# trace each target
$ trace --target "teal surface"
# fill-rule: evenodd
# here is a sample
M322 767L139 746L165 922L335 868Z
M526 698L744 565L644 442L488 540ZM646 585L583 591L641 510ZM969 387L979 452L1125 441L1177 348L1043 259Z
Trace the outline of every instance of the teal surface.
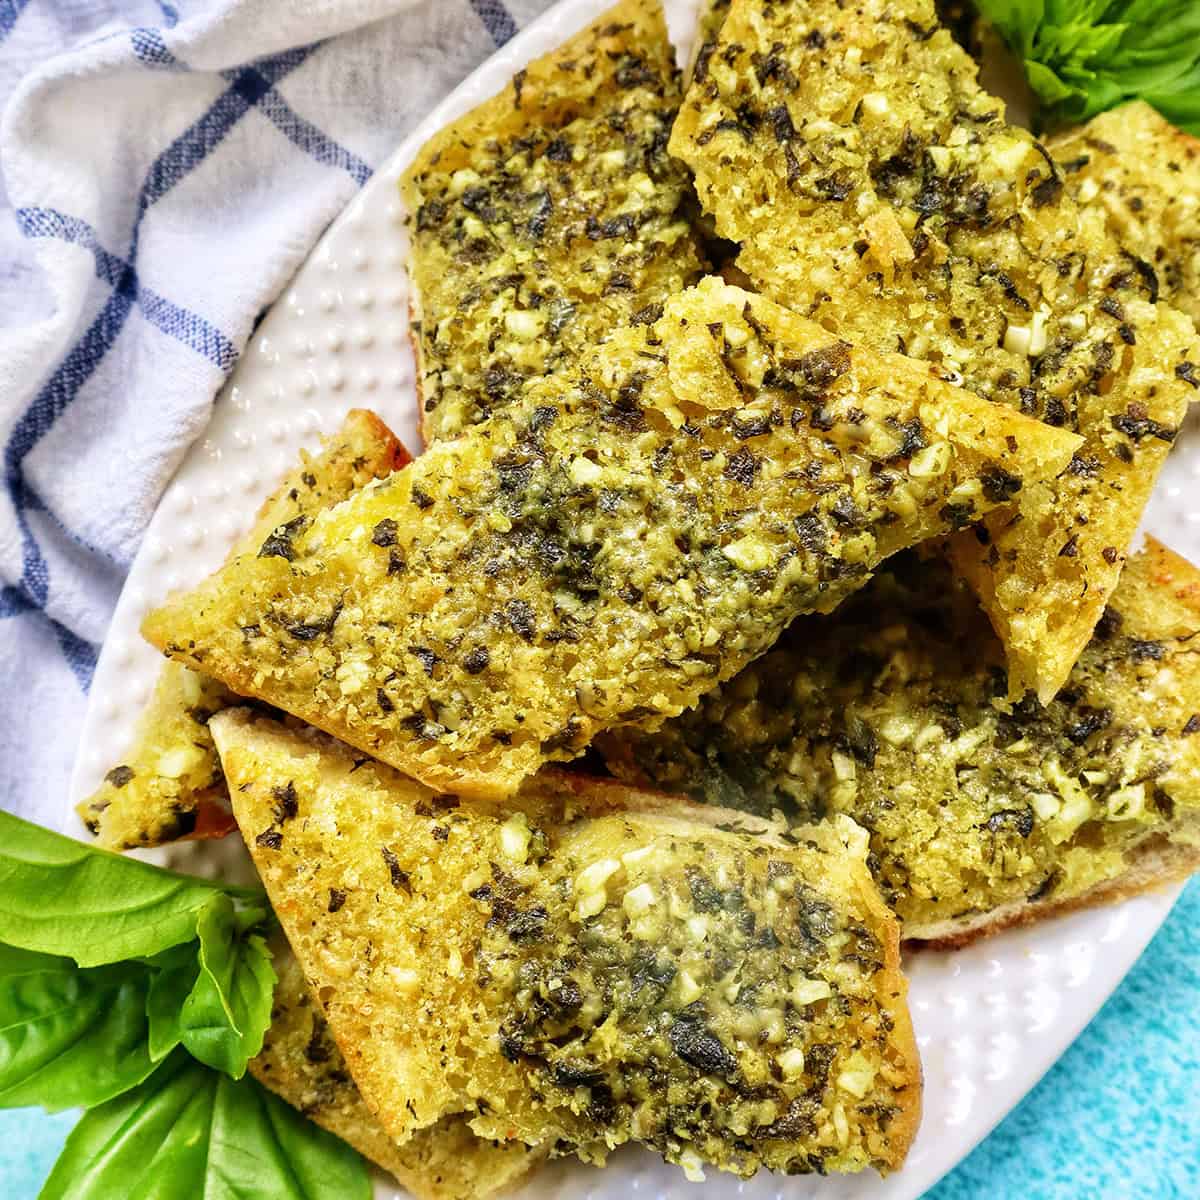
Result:
M1030 1095L967 1160L926 1195L927 1200L1195 1200L1200 1196L1200 937L1200 879L1192 882L1144 956L1086 1031ZM67 1113L52 1117L30 1110L0 1112L0 1196L8 1200L33 1200L74 1119Z

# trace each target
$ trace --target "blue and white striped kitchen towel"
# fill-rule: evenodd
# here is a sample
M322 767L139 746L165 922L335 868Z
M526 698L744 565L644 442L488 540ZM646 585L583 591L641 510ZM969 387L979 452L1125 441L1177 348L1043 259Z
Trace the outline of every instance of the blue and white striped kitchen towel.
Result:
M461 79L549 3L545 0L0 0L0 436L4 474L0 497L0 805L52 824L59 820L92 670L121 584L160 492L190 442L204 427L214 395L231 370L259 312L275 297L325 225L410 129Z

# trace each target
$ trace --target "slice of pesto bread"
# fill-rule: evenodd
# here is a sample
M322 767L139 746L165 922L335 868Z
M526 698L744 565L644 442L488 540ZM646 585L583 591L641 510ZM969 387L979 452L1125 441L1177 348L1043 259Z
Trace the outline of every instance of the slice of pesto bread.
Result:
M560 772L545 772L507 803L459 804L310 730L294 731L244 710L227 710L212 721L241 829L283 926L359 1087L386 1130L398 1140L468 1106L473 1131L599 1162L622 1142L643 1142L695 1176L706 1164L747 1176L760 1165L793 1173L897 1168L903 1161L919 1116L920 1074L899 965L897 928L865 867L866 837L851 823L792 833L770 822Z
M571 378L545 377L520 401L293 531L284 554L244 554L194 590L149 616L143 630L166 653L331 733L432 786L473 796L509 795L545 761L576 757L599 730L630 722L655 723L675 715L769 646L793 615L834 607L887 555L947 528L962 525L1068 463L1080 439L955 389L924 364L853 349L826 330L762 299L712 279L668 301L660 320L618 331Z
M1095 117L1084 126L1058 136L1049 146L1077 203L1083 208L1098 207L1104 214L1112 232L1148 281L1154 279L1160 296L1189 315L1200 326L1200 140L1175 127L1147 103L1136 99Z
M672 135L671 150L694 169L700 203L714 216L718 234L741 245L736 265L765 293L860 344L928 360L981 396L1082 434L1087 440L1068 473L1025 490L1017 503L953 541L954 562L975 588L1006 647L1014 700L1030 689L1047 702L1063 684L1112 593L1138 519L1198 383L1196 331L1187 316L1163 302L1153 266L1124 252L1100 206L1077 204L1057 162L1029 133L1006 122L1004 104L978 86L975 64L938 23L933 0L810 0L802 6L736 0L688 90Z
M311 1120L346 1141L368 1159L393 1175L418 1200L481 1200L506 1190L525 1176L545 1155L517 1141L502 1143L477 1137L462 1116L447 1116L398 1144L384 1131L356 1087L319 1006L308 989L300 964L285 941L279 939L272 950L277 977L271 1020L260 1054L248 1064L252 1075Z
M175 662L165 664L138 726L133 745L123 761L108 772L98 790L76 807L81 819L102 845L117 850L154 846L185 837L222 836L233 828L219 763L206 725L210 715L231 703L244 703L227 687L204 673L198 659L195 670ZM288 537L320 510L338 503L368 481L385 476L410 461L407 452L379 417L364 410L351 410L339 431L327 438L317 456L302 453L301 461L264 503L251 529L231 550L230 560L242 554L286 552Z
M580 355L633 318L651 319L667 298L699 279L704 266L684 208L690 193L686 169L667 155L666 144L681 96L679 74L658 0L624 0L565 43L520 71L505 91L443 129L424 146L401 182L410 220L413 329L423 434L427 443L456 434L520 397L529 380L572 366Z
M779 808L800 822L843 813L870 831L873 872L907 939L958 941L1086 903L1118 898L1186 874L1200 864L1200 571L1154 542L1130 559L1103 618L1064 687L1048 706L1008 702L1003 651L969 593L940 562L907 555L833 615L796 622L773 650L658 734L612 734L599 743L611 768L623 778L680 791L709 802L766 813Z

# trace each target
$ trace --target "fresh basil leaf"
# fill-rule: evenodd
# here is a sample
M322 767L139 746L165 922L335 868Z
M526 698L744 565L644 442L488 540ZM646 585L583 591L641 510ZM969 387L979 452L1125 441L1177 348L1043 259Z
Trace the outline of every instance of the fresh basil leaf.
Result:
M1191 128L1200 131L1200 64L1188 76L1178 80L1168 89L1146 95L1147 101L1153 104L1169 119L1182 128Z
M73 959L83 967L97 966L155 954L194 937L197 914L215 895L235 895L245 900L260 919L268 912L260 890L235 889L168 872L144 863L81 844L0 811L0 943Z
M993 23L1017 53L1025 57L1031 56L1033 47L1033 37L1046 20L1046 3L1042 0L1008 0L1004 5L994 4L995 12L981 6L981 10Z
M244 1074L248 1060L260 1052L270 1017L276 977L264 939L242 928L233 904L227 897L218 896L201 911L197 923L200 971L194 987L183 1005L179 1020L182 1044L196 1059L237 1079Z
M169 1058L140 1086L84 1114L68 1138L63 1150L39 1196L39 1200L191 1200L208 1195L205 1186L209 1156L209 1141L218 1076L179 1052Z
M1183 128L1200 134L1200 118L1194 98L1194 73L1200 64L1200 4L1193 0L975 0L980 14L994 25L1011 49L1022 59L1031 85L1042 104L1040 118L1048 124L1085 120L1128 99L1142 97Z
M185 1002L196 984L200 969L196 943L192 942L175 947L152 960L156 968L151 979L146 1005L148 1024L148 1048L151 1059L157 1063L182 1041L181 1013Z
M360 1156L349 1145L311 1124L301 1114L249 1078L236 1083L223 1076L219 1077L217 1109L213 1120L210 1155L219 1184L211 1193L215 1200L238 1200L249 1193L267 1200L370 1200L371 1186L368 1170Z
M1073 22L1092 24L1099 20L1110 3L1110 0L1047 0L1045 10L1045 20L1047 24L1061 26Z
M1048 105L1060 104L1075 96L1082 98L1083 94L1079 89L1071 86L1062 80L1048 68L1037 62L1026 60L1025 67L1030 85L1041 102Z
M236 1082L202 1067L179 1051L171 1056L141 1086L85 1114L71 1134L38 1200L230 1200L370 1200L370 1184L365 1163L351 1148L315 1126L249 1079Z
M100 1104L142 1082L155 1068L147 1049L146 1001L150 971L140 964L83 969L67 958L44 955L0 945L0 1107L42 1106L51 1111Z

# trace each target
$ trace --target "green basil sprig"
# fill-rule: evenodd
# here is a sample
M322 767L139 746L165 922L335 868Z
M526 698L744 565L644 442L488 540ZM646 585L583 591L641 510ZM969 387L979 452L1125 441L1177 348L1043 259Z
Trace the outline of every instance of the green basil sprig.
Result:
M269 1200L366 1200L371 1188L364 1162L352 1149L312 1125L245 1075L249 1060L260 1052L270 1019L275 976L264 935L274 921L263 892L183 876L78 843L0 811L0 1108L39 1104L52 1110L78 1106L86 1110L42 1191L40 1200L231 1199L251 1195Z
M1030 85L1042 103L1041 117L1046 124L1077 123L1133 97L1144 99L1180 128L1200 135L1200 4L1195 0L976 0L976 8L999 32L1009 47L1023 62Z
M241 1078L249 1058L261 1051L264 1033L270 1022L273 990L276 979L264 937L239 926L238 915L230 899L223 897L202 909L196 922L199 945L197 980L180 1008L179 1027L181 1044L198 1060L234 1078Z

